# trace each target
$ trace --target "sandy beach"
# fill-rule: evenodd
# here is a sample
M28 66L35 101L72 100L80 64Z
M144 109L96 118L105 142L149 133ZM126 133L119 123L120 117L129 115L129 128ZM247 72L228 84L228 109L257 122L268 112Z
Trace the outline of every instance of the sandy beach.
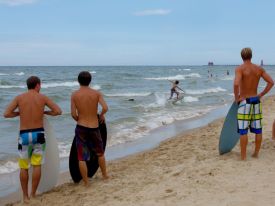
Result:
M220 131L223 123L223 119L216 120L204 127L195 129L162 142L157 148L114 161L108 162L108 169L112 179L107 181L103 181L99 172L90 182L91 184L89 188L69 182L55 188L51 191L38 196L36 199L32 199L29 205L99 205L109 206L124 205L186 205L191 206L195 205L228 206L257 206L259 205L270 206L275 204L275 180L274 176L275 166L274 162L275 156L275 143L271 138L271 128L274 116L272 115L275 108L275 97L268 97L263 100L264 126L264 137L259 159L255 159L251 157L254 149L254 137L250 135L248 147L248 156L247 161L240 161L240 157L239 144L231 153L221 156L218 153L218 144ZM12 205L21 205L21 203L9 204Z

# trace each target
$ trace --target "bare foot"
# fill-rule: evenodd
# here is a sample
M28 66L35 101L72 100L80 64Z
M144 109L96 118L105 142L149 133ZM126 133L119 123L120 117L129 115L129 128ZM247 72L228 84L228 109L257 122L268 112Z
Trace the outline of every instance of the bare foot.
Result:
M111 178L107 175L102 175L102 179L105 180L107 180Z
M81 183L81 185L83 185L85 187L89 187L90 186L89 181L85 182L84 179Z
M22 203L23 202L25 204L29 204L30 200L31 199L27 196L23 197Z

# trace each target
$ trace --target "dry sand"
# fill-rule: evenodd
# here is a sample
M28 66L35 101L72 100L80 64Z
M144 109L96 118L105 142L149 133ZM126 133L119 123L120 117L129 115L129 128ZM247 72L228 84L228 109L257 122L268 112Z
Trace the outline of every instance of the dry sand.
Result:
M251 157L254 149L254 137L250 135L248 147L248 157L247 161L240 161L239 144L231 153L221 156L218 153L218 146L219 136L224 119L217 120L207 126L189 131L188 133L182 134L163 142L155 149L114 161L108 162L108 169L112 178L107 181L103 181L99 172L91 181L91 185L88 189L81 185L76 185L71 182L57 187L51 191L43 194L32 200L29 205L64 205L68 206L87 205L105 206L156 205L160 206L165 205L180 205L193 206L197 205L226 206L275 206L275 144L271 139L271 128L274 116L275 106L275 97L269 97L264 100L263 112L264 110L264 137L259 158L255 159Z

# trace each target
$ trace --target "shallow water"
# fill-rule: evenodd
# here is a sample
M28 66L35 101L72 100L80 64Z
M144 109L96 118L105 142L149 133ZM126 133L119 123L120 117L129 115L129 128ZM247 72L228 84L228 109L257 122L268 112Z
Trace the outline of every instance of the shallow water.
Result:
M109 134L108 138L108 147L124 144L141 138L147 135L152 131L164 125L168 125L178 120L184 120L196 117L200 117L214 109L233 101L233 90L234 66L142 66L106 67L102 66L100 67L0 67L0 110L1 114L8 103L13 98L20 93L26 91L25 80L31 75L36 75L40 77L42 81L42 88L41 92L47 95L59 104L63 111L63 115L59 117L49 118L56 132L59 144L60 156L62 159L68 157L70 147L73 136L75 124L70 115L70 94L78 88L77 77L78 73L83 70L90 71L93 77L92 87L102 92L110 109L106 116ZM1 115L0 120L0 175L14 171L18 168L16 163L17 151L18 119L4 119ZM177 80L181 81L179 85L185 92L184 99L174 104L168 101L171 84L168 80ZM266 66L266 70L275 78L275 66ZM259 89L263 89L264 85L261 81ZM226 75L228 69L230 74Z

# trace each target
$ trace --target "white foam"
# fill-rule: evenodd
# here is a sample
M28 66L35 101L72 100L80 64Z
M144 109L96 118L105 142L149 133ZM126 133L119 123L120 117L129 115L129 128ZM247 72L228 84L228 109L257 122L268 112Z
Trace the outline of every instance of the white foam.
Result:
M3 73L0 73L0 76L5 76L10 74Z
M80 84L76 81L72 82L63 82L47 83L43 83L42 81L42 88L47 88L64 87L78 87L79 85ZM0 85L0 89L18 88L26 88L26 86L22 85ZM101 89L100 85L92 85L92 88L96 90L100 90Z
M14 73L15 75L22 76L26 74L23 72L19 72L18 73Z
M196 102L200 100L196 97L188 96L186 96L185 98L184 96L184 100L183 98L184 102L188 103L192 102Z
M0 165L0 174L10 173L15 171L19 169L18 164L17 162L8 161L8 163L7 161L4 165Z
M232 81L234 78L234 76L226 76L222 78L221 79L221 80L226 81Z
M26 86L20 85L0 85L0 89L4 89L17 88L26 88Z
M164 107L166 105L167 99L166 95L162 93L154 93L155 98L155 102L148 104L142 106L145 108L146 112L147 110L147 109L160 107Z
M222 92L227 91L227 90L220 87L218 87L214 88L203 89L197 90L186 90L186 93L189 94L196 94L194 95L199 94L214 93Z
M79 83L76 81L72 82L61 82L47 83L43 83L42 81L42 88L46 88L61 87L74 87L79 86Z
M88 73L92 74L96 74L98 72L94 71L91 71Z
M145 93L121 93L109 94L105 94L105 96L112 97L143 97L151 95L153 93L147 92L143 92Z
M100 90L101 89L100 85L92 85L92 88L96 90Z
M118 144L122 144L128 142L133 141L142 137L149 134L149 132L155 129L164 125L170 124L178 120L188 119L204 115L215 107L207 107L202 109L197 109L186 111L171 111L167 112L167 110L162 110L156 113L144 113L143 117L137 122L129 122L125 124L120 124L115 127L115 131L113 131L109 140L108 146L113 146Z
M201 75L197 73L191 73L186 75L185 76L185 77L194 78L201 78Z
M182 70L188 71L192 70L190 69L184 69Z
M170 76L162 77L153 77L143 78L146 80L183 80L187 78L201 78L201 75L197 73L189 73L191 74L181 75Z

